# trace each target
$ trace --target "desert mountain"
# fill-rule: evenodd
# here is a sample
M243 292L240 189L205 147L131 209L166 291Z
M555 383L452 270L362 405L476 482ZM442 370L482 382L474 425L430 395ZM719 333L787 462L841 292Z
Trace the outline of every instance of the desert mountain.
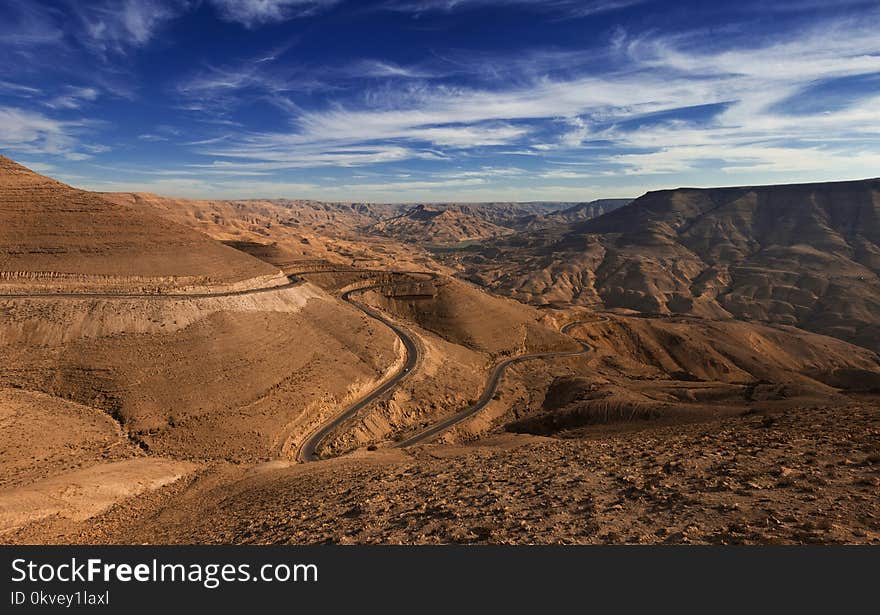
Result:
M193 287L229 288L277 283L277 269L212 240L206 236L145 211L112 203L95 194L75 189L29 170L0 155L0 282L9 293L46 286L70 289L181 289Z
M631 199L605 199L583 203L540 202L417 204L398 215L378 222L366 228L366 232L394 238L405 242L429 246L456 246L464 242L499 238L511 235L516 231L555 229L564 225L597 217L629 203Z
M422 244L449 245L463 242L503 236L512 232L511 230L492 223L473 213L471 209L465 206L455 207L435 207L423 205L417 205L399 216L379 222L370 227L369 231L406 241Z
M729 317L797 326L852 341L877 350L880 344L880 179L834 183L711 189L679 189L649 193L625 207L596 219L570 224L558 235L527 234L472 248L460 258L470 277L521 299L537 303L568 302L657 313L689 313L709 317Z
M456 203L452 202L444 203L413 203L410 207L422 205L430 209L455 211L478 218L495 225L507 228L518 228L517 225L525 218L540 216L565 209L576 204L564 202L496 202L490 202Z
M398 215L403 207L399 205L352 203L334 203L306 200L277 199L273 200L207 200L174 198L145 193L103 193L103 197L116 203L154 213L230 245L261 256L272 255L271 262L278 265L303 260L327 261L345 265L378 268L396 267L414 269L437 265L422 251L410 246L404 252L393 242L379 236L365 237L360 230L382 220Z
M307 200L279 199L212 200L165 197L149 193L102 193L104 197L114 202L134 207L154 209L165 214L174 214L182 222L189 220L204 231L214 231L214 227L225 228L229 234L252 232L265 235L267 230L275 226L283 226L293 229L331 229L335 230L359 228L396 215L402 210L404 206L385 204L344 203Z
M376 223L367 230L409 242L448 245L470 240L502 237L512 232L547 228L597 217L629 203L633 199L603 199L590 202L495 202L473 203L426 203L413 205L399 215Z
M600 199L585 203L576 204L568 208L547 215L547 217L555 221L568 222L576 222L595 218L620 208L632 202L634 199L623 198L625 199Z
M38 271L65 272L130 289L175 275L184 264L214 254L220 273L265 260L256 272L297 271L295 283L252 292L96 294L18 274L17 285L42 291L0 295L0 542L572 542L608 542L637 531L639 541L662 541L687 507L694 541L743 540L761 527L759 538L804 541L831 507L849 501L824 539L876 536L876 406L868 395L880 382L877 354L816 332L730 320L721 295L693 303L695 313L725 318L651 316L525 305L424 267L434 263L419 246L365 231L382 218L378 208L289 201L187 201L148 195L111 195L120 204L64 186L8 163L0 210L17 231L0 230L3 254ZM479 248L459 249L469 267L505 288L528 289L568 266L575 284L555 283L559 302L613 304L616 295L595 280L614 279L611 257L633 268L648 258L658 289L692 269L726 266L731 272L760 245L787 245L752 214L731 216L730 245L702 248L696 230L736 198L722 195L710 206L693 198L635 208L486 242ZM844 239L836 243L798 228L786 242L809 236L825 253L866 270L872 250L846 251L877 224L866 213L840 212L859 221L849 231L834 218L823 225ZM325 462L299 464L299 446L346 408L358 410L321 442ZM467 416L432 441L402 450L393 447L464 412ZM625 296L642 290L646 273L620 279ZM488 211L470 205L449 210L490 224ZM352 267L365 262L395 269L418 265L420 274ZM759 488L763 506L746 520L742 513ZM814 502L792 509L791 493L815 493ZM658 310L670 311L679 303L657 290ZM737 508L719 509L718 498L738 494ZM728 472L737 454L750 465ZM639 215L654 223L645 239ZM370 399L384 382L394 387ZM29 229L24 211L38 221ZM551 518L535 511L553 507ZM602 225L615 218L614 233Z
M591 202L577 203L563 209L531 216L518 220L514 226L519 230L531 230L550 227L555 227L567 224L589 220L611 212L632 202L634 199L600 199Z

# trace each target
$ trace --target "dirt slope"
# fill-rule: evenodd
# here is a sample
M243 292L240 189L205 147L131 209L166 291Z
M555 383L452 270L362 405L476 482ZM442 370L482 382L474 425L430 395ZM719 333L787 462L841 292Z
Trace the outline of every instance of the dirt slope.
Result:
M0 302L0 349L7 360L0 364L0 384L67 398L100 410L117 420L125 431L151 451L180 458L239 459L266 459L278 456L286 438L374 380L396 359L395 338L350 307L310 285L305 285L253 295L224 298L99 300L10 299Z
M7 290L16 287L30 287L31 292L39 284L61 287L97 290L110 288L139 289L145 288L180 289L188 287L231 287L244 284L266 285L278 273L277 269L216 242L201 234L144 211L113 204L97 195L75 189L31 171L0 155L0 286Z
M475 446L425 449L408 454L386 452L298 467L226 468L162 490L152 497L129 501L86 523L32 526L10 537L12 541L143 543L362 544L413 544L484 543L502 544L693 543L703 544L844 543L880 544L880 503L875 495L880 481L880 411L876 404L854 404L841 408L810 406L769 414L760 412L706 423L572 440L509 436Z

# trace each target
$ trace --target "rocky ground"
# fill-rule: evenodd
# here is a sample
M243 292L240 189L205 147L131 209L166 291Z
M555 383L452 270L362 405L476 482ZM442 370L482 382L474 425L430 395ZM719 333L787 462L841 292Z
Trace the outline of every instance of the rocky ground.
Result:
M631 433L582 433L579 438L557 439L503 435L474 446L425 447L410 453L379 451L305 466L215 467L144 498L127 502L81 525L54 528L55 540L80 542L217 543L671 543L749 544L760 543L880 543L880 403L868 399L842 407L795 408L773 414L753 413L708 423L651 428ZM34 532L45 535L47 527L31 526L11 538L26 542Z

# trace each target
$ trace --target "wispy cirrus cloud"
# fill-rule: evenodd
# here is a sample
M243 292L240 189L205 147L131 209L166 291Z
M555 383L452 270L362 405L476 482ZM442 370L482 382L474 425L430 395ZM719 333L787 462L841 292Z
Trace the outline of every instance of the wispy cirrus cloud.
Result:
M138 140L149 142L163 142L170 141L175 138L181 136L181 130L171 125L162 124L155 126L152 132L138 134Z
M190 9L193 3L188 0L123 0L78 4L74 6L84 34L83 42L100 53L115 52L122 53L132 47L139 47L145 45L152 40L160 29L170 21Z
M11 94L15 96L32 97L42 93L41 89L28 86L8 81L0 80L0 93L7 94Z
M388 78L405 79L429 79L437 75L430 70L424 68L404 66L390 61L386 61L371 59L364 59L352 66L348 71L350 77Z
M299 112L300 108L286 97L291 93L329 92L336 90L349 90L365 79L386 80L393 83L402 80L420 81L434 78L442 74L427 66L404 66L391 61L364 59L342 66L309 67L297 64L285 63L283 57L291 45L285 45L237 62L219 65L206 65L183 77L176 86L176 91L184 100L185 107L196 110L207 107L214 111L228 111L258 98L262 98L290 112Z
M313 71L307 71L296 64L282 63L281 59L290 47L289 43L260 54L231 63L202 66L182 76L175 87L175 92L181 99L180 107L192 111L203 111L214 120L229 121L219 117L256 100L264 100L289 113L299 112L299 107L290 100L289 94L329 89L326 75L320 75Z
M880 41L875 34L880 23L876 12L854 20L838 20L813 26L774 40L761 40L757 44L730 40L720 49L710 43L702 31L676 36L617 37L613 43L614 69L565 78L529 75L513 87L485 89L423 82L367 92L361 104L333 104L329 108L292 113L292 131L238 136L202 153L247 164L286 160L290 166L338 164L340 152L353 152L345 164L364 164L423 156L446 157L487 147L507 147L548 156L573 154L590 145L589 158L606 166L595 174L548 172L544 179L584 179L590 176L679 173L712 165L723 173L807 171L868 173L877 160L880 119L880 105L870 90L854 93L851 103L796 116L785 114L785 101L814 84L850 76L880 73ZM392 158L373 157L376 152L395 144ZM713 107L708 117L695 118L691 109ZM371 155L358 154L368 143ZM839 142L826 140L831 133Z
M205 154L228 158L234 158L239 160L218 160L206 165L193 165L202 168L235 170L239 171L250 170L262 171L322 167L326 166L347 167L389 163L420 158L437 158L437 153L415 151L403 146L391 144L365 144L336 146L323 143L289 145L274 135L255 135L247 138L228 148L213 150L205 150Z
M64 34L59 20L63 16L59 11L43 5L25 0L6 0L0 8L0 36L7 50L14 51L41 46L46 46L58 44L63 40Z
M39 154L71 159L97 158L74 166L79 174L100 160L101 147L128 152L136 165L163 150L179 164L170 169L168 159L130 175L169 190L177 179L184 190L236 191L270 182L269 192L298 188L314 196L393 194L430 196L519 194L530 199L557 189L559 197L599 185L605 195L640 183L646 187L669 182L699 184L826 179L876 175L880 150L880 10L873 2L788 0L761 9L755 0L719 7L686 0L672 9L653 2L569 0L382 0L360 3L349 0L128 0L85 3L9 0L0 11L0 66L1 146L39 162ZM229 35L229 44L180 36L172 23L183 15L201 27ZM504 11L490 36L482 35L495 11ZM98 127L88 117L110 117L117 125ZM173 56L180 62L157 72L156 63ZM98 134L105 143L86 143ZM161 130L172 125L180 134Z
M83 160L91 156L79 143L78 135L88 124L84 121L60 121L34 111L11 107L0 106L0 149L11 150L28 154L47 154L60 155L70 160Z
M62 89L62 93L43 103L48 107L55 109L80 109L85 103L94 101L98 98L99 94L98 90L94 87L74 86L67 86Z
M678 81L695 79L728 82L720 97L729 101L709 122L689 122L675 119L626 130L612 125L597 136L634 151L608 157L627 173L675 173L704 166L708 160L730 173L804 171L870 174L877 167L877 147L880 142L880 98L875 87L852 93L850 103L824 108L820 94L812 96L812 113L787 114L787 101L797 98L802 91L821 83L852 76L880 73L880 40L876 35L880 15L875 12L860 20L842 19L807 29L798 36L759 47L712 50L689 50L686 44L667 39L635 40L626 46L626 53L639 65L676 76Z
M298 151L315 151L326 145L338 149L376 141L408 142L410 155L441 149L512 145L520 143L533 131L527 121L572 117L590 110L598 112L616 108L620 100L627 100L629 112L648 112L720 97L713 84L696 85L689 91L669 87L662 79L647 77L655 87L649 94L645 79L636 81L608 79L587 76L576 80L560 82L545 80L515 90L493 91L459 88L425 86L393 94L389 99L379 95L369 97L370 107L359 109L334 108L329 110L302 112L293 119L298 130L290 133L266 133L240 138L237 143L207 152L215 155L252 159L270 156L278 158L295 158Z
M241 24L248 28L254 28L261 25L280 22L299 17L303 17L314 14L338 4L340 0L208 0L216 9L221 18Z
M417 13L423 13L435 11L443 11L448 12L487 7L500 8L513 6L530 8L536 11L562 13L571 17L583 17L616 10L643 3L648 0L390 0L381 6L389 10Z

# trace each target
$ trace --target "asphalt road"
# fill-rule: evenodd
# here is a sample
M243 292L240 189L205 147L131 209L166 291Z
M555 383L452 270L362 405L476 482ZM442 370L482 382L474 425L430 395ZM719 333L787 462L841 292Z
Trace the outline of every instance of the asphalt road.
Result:
M250 295L286 289L302 284L293 276L288 276L288 283L276 286L237 291L206 293L114 293L43 293L21 294L0 294L0 299L97 299L106 300L121 299L125 300L136 299L148 299L152 300L171 299L178 300L183 299L220 298Z
M586 354L594 350L592 346L580 340L576 340L583 348L579 351L542 353L509 358L497 363L492 371L481 396L475 403L452 416L426 428L395 445L395 448L404 448L430 441L443 432L480 411L491 401L506 370L512 365L532 360L579 356ZM565 334L576 325L587 323L596 323L609 321L606 317L602 317L599 321L585 320L571 322L562 327L561 332Z
M350 294L384 286L376 285L352 290L343 294L341 298L391 329L405 346L406 356L404 364L389 378L369 393L329 421L319 426L301 445L297 453L298 461L309 462L319 460L318 450L325 439L365 407L391 390L411 374L419 359L419 349L411 335L375 310L352 299ZM579 340L581 351L541 353L508 358L495 365L480 398L473 404L452 416L426 428L395 445L396 448L404 448L429 441L448 429L482 410L492 399L508 367L526 361L577 356L583 355L593 350L592 346ZM182 299L230 297L256 294L289 288L301 284L297 277L310 273L366 272L358 269L342 269L326 271L299 272L295 275L288 275L289 283L274 287L219 293L183 294L135 294L87 293L0 294L0 298L25 299ZM577 324L607 322L607 318L597 321L575 321L562 327L561 332L566 333ZM392 273L435 275L430 273L400 271ZM372 273L388 273L369 270Z
M317 451L326 438L369 404L395 387L412 372L418 362L419 350L411 336L405 331L373 309L351 299L351 293L380 287L384 284L376 285L347 292L341 297L368 315L386 325L399 337L406 347L406 363L393 376L367 395L326 423L319 426L300 446L297 455L299 461L307 462L319 460ZM404 448L429 441L448 429L482 410L492 399L508 367L515 364L533 360L580 356L593 351L593 347L580 340L576 340L583 347L578 351L541 353L508 358L495 365L480 398L473 404L452 416L426 428L396 444L394 448ZM304 272L292 272L298 275L341 272L419 274L435 278L435 274L423 272L340 269L335 270ZM582 320L569 323L560 329L565 334L577 324L608 322L608 317L602 317L598 320Z
M350 295L355 292L360 292L383 285L370 286L372 287L361 288L344 293L341 298L391 329L400 339L405 346L406 354L406 359L403 366L399 369L387 380L372 391L329 421L323 424L302 443L297 453L298 460L304 462L319 461L318 450L325 439L334 431L353 417L362 409L395 387L412 373L419 359L419 349L413 338L404 330L373 309L353 300Z

